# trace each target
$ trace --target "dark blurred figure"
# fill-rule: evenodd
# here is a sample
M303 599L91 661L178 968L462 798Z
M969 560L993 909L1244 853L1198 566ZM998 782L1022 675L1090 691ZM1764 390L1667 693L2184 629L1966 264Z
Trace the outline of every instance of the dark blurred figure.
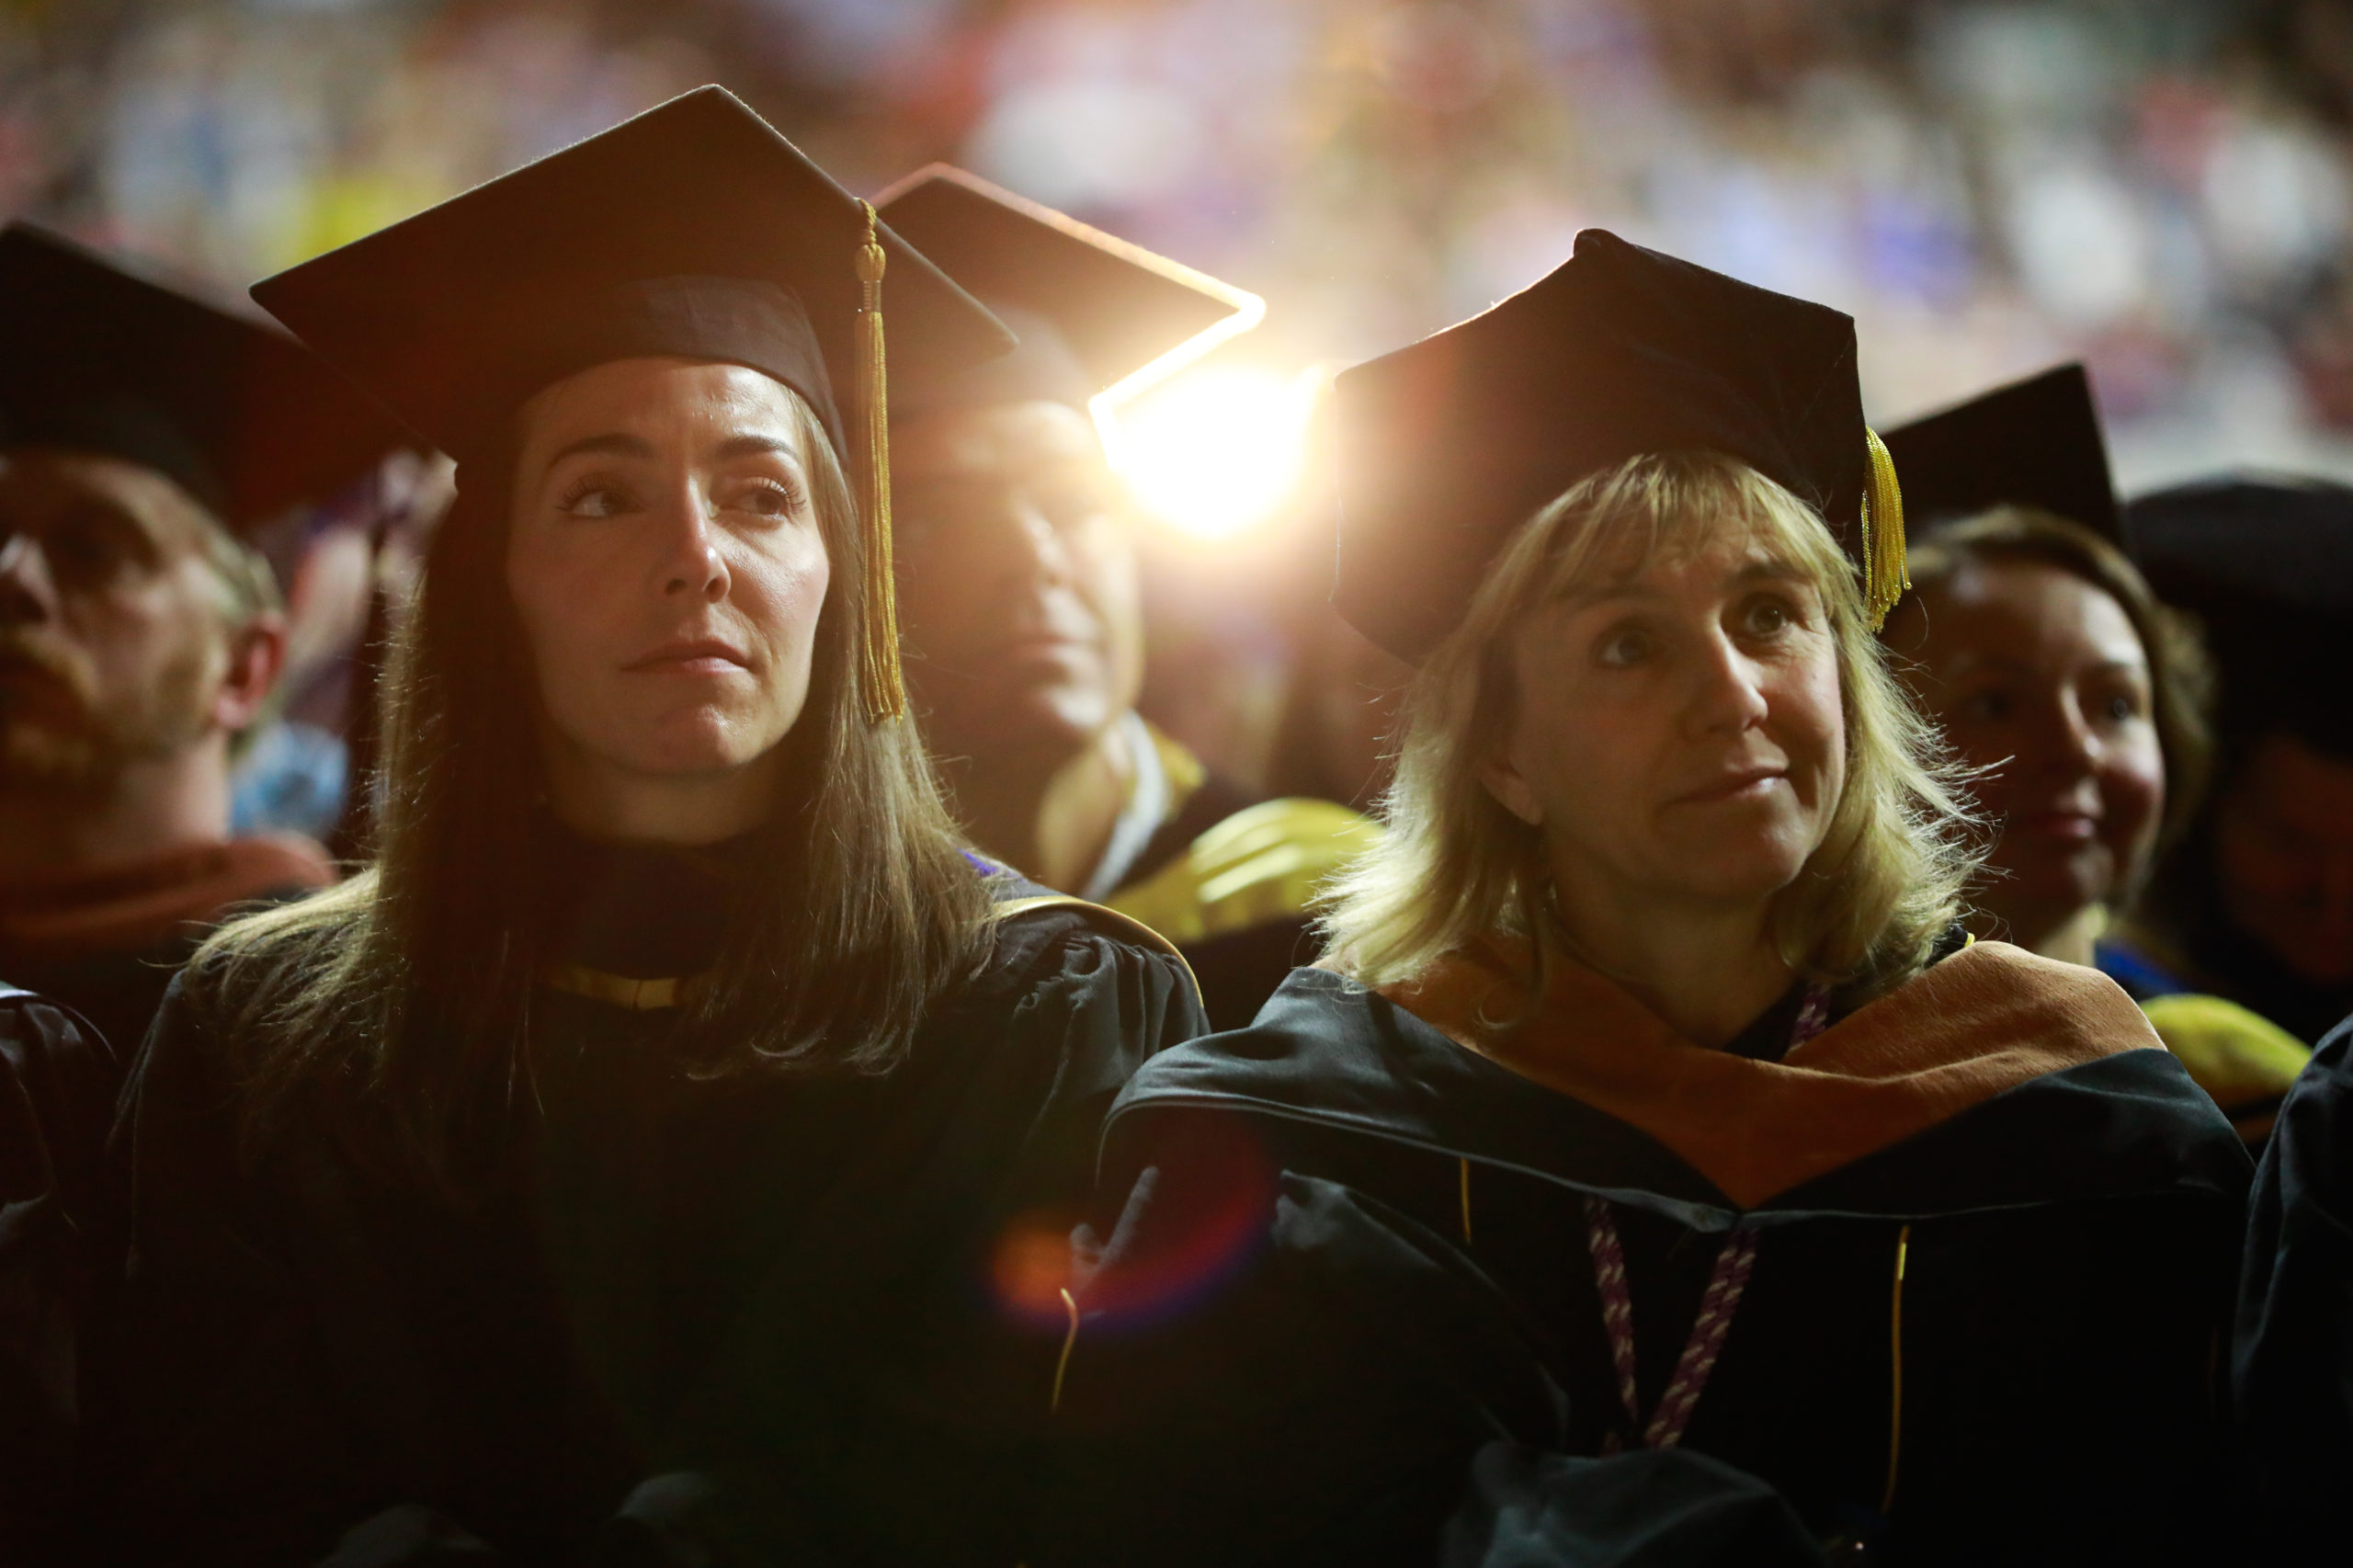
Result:
M941 165L901 180L879 202L888 221L1020 335L1016 352L893 409L898 564L910 688L964 824L980 848L1041 883L1110 905L1175 941L1195 967L1212 1025L1240 1028L1307 951L1304 912L1315 886L1366 842L1370 824L1325 800L1262 800L1219 776L1136 712L1145 665L1142 591L1131 508L1088 415L1091 398L1233 331L1254 301L1225 285Z
M2353 697L2345 677L2353 668L2353 488L2282 479L2229 478L2183 486L2143 497L2129 507L2133 552L2158 595L2202 619L2220 673L2222 695L2217 774L2211 803L2160 874L2132 938L2183 984L2233 998L2312 1042L2353 1009Z
M1413 670L1319 604L1316 614L1300 629L1296 664L1270 770L1270 783L1281 793L1326 797L1370 812L1389 786L1394 762L1391 750L1401 698Z
M1995 836L1972 896L1974 929L2052 959L2104 969L2139 1002L2170 1049L2249 1140L2260 1140L2309 1051L2277 1026L2232 1001L2188 993L2179 981L2105 935L2115 916L2131 905L2163 848L2179 841L2199 808L2211 759L2210 671L2193 630L2160 603L2120 548L2120 522L2088 377L2072 364L2002 388L1887 434L1915 522L1910 573L1916 592L1892 614L1885 634L1915 696L1972 773L1972 790Z
M69 1510L76 1438L81 1421L80 1345L88 1293L104 1258L107 1234L95 1195L99 1159L108 1123L117 1069L104 1041L71 1010L0 982L0 1562L54 1562L57 1526Z
M2252 1194L2232 1365L2235 1415L2248 1474L2247 1517L2254 1528L2249 1561L2276 1565L2343 1562L2348 1540L2344 1512L2345 1478L2353 1471L2353 1018L2330 1031L2284 1103Z
M267 563L244 536L261 522L355 481L397 439L392 425L277 330L151 280L21 223L0 235L0 972L75 1006L123 1053L136 1048L175 969L200 933L234 904L324 887L334 873L316 844L288 835L232 837L230 772L239 736L267 717L287 649L282 599Z

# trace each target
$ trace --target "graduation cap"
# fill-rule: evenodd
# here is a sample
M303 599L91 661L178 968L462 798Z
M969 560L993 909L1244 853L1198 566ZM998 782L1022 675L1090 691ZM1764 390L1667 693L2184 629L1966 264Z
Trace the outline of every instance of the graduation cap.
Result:
M705 86L254 287L254 297L323 357L372 392L421 436L463 461L499 448L521 403L548 384L612 359L668 356L746 365L790 387L812 405L846 459L844 404L855 414L868 528L869 682L879 720L902 713L891 580L887 407L881 288L887 270L898 372L922 381L950 374L1010 348L1013 338L996 320L743 103L719 86Z
M933 164L897 181L874 199L892 227L1016 329L1021 342L1014 352L951 380L927 383L894 407L902 415L941 408L1040 400L1063 403L1085 411L1092 398L1108 391L1116 401L1142 390L1262 320L1265 303L1255 296L945 164Z
M2199 615L2224 678L2225 705L2237 727L2278 722L2340 755L2353 754L2353 488L2327 481L2263 473L2232 473L2178 485L2136 498L2124 507L2133 557L2161 599Z
M2164 598L2202 611L2237 599L2266 604L2279 611L2353 618L2353 487L2324 480L2236 472L2177 485L2138 497L2126 506L2134 559Z
M2087 371L2080 363L2068 363L2008 384L1883 434L1902 480L1907 516L1919 525L1950 521L2006 504L2030 506L2080 524L2121 545L2122 519L2112 485L2107 450Z
M58 447L121 458L163 472L244 537L302 501L324 501L405 440L397 424L282 330L239 301L220 301L19 221L0 231L0 445Z
M1903 507L1892 461L1862 419L1851 318L1825 307L1759 289L1592 229L1579 233L1571 260L1540 281L1473 318L1339 375L1335 386L1341 526L1335 606L1374 642L1416 663L1460 621L1490 561L1515 529L1580 479L1639 454L1706 449L1742 460L1815 507L1863 574L1874 626L1904 588Z

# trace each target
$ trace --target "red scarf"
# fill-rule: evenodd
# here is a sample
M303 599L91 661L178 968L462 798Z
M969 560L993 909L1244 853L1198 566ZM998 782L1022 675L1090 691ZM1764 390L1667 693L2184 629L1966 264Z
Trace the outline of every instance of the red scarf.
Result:
M270 834L168 852L145 861L32 878L0 887L0 953L27 962L54 963L98 954L142 950L193 929L216 924L233 905L265 895L327 887L337 879L324 849L306 837Z

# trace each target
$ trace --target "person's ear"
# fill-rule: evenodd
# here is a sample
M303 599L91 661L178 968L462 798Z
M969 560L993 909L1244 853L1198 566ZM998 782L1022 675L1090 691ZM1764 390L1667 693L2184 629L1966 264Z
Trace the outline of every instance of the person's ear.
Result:
M228 636L222 678L212 699L211 718L223 731L234 734L251 726L262 715L284 669L287 648L287 629L284 615L267 610Z
M1478 778L1489 793L1511 813L1531 827L1543 827L1543 811L1539 800L1507 745L1499 749L1475 769Z

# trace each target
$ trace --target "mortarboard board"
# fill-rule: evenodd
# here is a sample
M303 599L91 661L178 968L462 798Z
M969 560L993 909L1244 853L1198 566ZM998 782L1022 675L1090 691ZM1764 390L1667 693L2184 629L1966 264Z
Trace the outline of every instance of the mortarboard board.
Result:
M1131 395L1259 322L1265 310L1259 298L942 163L909 174L878 195L876 204L896 231L1015 328L1021 341L1014 352L951 380L929 383L902 401L896 412L1030 400L1062 402L1083 410L1097 394Z
M953 373L1013 346L1004 326L750 109L721 87L706 86L255 286L254 297L322 356L371 392L420 435L461 460L495 446L522 402L551 382L615 358L668 356L744 364L791 388L813 406L847 460L843 403L857 409L869 548L870 660L879 719L901 711L890 585L887 444L880 286L887 266L898 373L918 381Z
M2085 526L2115 543L2122 543L2122 523L2089 378L2083 365L2071 362L2011 383L1884 433L1883 437L1902 479L1906 515L1915 526L1949 521L2006 504L2035 507Z
M2137 497L2124 508L2133 557L2160 598L2199 616L2222 676L2226 714L2235 727L2275 721L2344 755L2353 744L2353 488L2323 480L2236 472L2178 485Z
M2279 611L2353 618L2353 488L2322 480L2248 473L2209 478L2136 497L2125 509L2135 560L2163 597L2201 613L2235 599L2265 604Z
M123 458L164 472L233 530L244 535L301 502L324 500L360 477L372 462L406 441L396 422L278 326L239 301L220 301L19 221L0 233L0 445L63 447Z
M1580 233L1571 259L1542 280L1473 318L1341 374L1335 384L1341 527L1334 604L1361 632L1397 655L1416 663L1460 621L1489 562L1517 528L1580 479L1637 454L1711 449L1747 462L1815 507L1863 573L1874 623L1904 588L1902 507L1892 464L1862 419L1851 318L1627 243L1604 230Z

